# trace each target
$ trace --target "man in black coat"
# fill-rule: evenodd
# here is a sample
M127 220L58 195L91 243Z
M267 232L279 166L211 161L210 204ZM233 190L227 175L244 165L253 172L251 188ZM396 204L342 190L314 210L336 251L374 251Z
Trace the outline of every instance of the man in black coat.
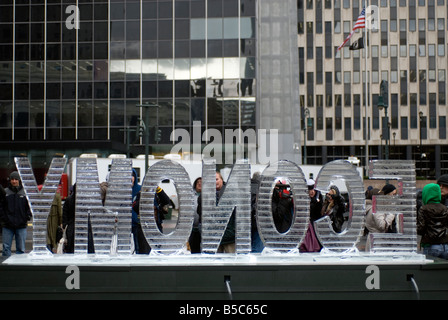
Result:
M19 173L15 171L10 174L9 180L10 180L8 187L6 188L4 197L0 206L0 219L2 227L3 249L2 256L10 256L12 243L14 236L16 241L16 253L21 254L25 252L25 244L27 233L27 225L32 216L30 208L21 182Z

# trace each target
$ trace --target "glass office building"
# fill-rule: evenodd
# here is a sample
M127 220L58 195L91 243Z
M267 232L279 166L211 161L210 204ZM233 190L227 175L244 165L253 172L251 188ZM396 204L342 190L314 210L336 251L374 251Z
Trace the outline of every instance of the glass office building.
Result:
M0 0L0 123L1 167L11 166L12 156L22 153L29 155L36 162L47 162L56 153L76 156L83 152L94 152L103 155L126 152L127 128L135 129L142 115L142 109L136 106L147 103L159 105L158 111L152 109L150 124L152 130L157 126L162 132L160 143L155 141L153 131L151 137L152 153L167 153L175 142L170 141L170 134L176 127L192 131L193 121L201 121L202 130L214 128L218 130L256 128L256 0L16 0ZM141 139L136 139L133 131L130 142L136 145L135 153L141 151ZM79 28L76 28L76 8L79 9Z

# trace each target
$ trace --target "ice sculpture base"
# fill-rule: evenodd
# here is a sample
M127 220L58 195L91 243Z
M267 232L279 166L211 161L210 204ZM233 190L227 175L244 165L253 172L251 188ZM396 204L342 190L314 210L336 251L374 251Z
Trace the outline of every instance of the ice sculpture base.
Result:
M421 254L398 255L400 254L365 254L361 253L355 254L338 255L314 253L296 254L291 254L250 254L244 255L222 254L201 254L173 255L169 256L159 255L108 255L88 254L40 255L24 254L14 255L5 260L2 264L9 265L60 266L67 266L71 265L82 266L193 266L255 266L280 265L285 266L308 265L386 265L407 264L420 265L433 262Z

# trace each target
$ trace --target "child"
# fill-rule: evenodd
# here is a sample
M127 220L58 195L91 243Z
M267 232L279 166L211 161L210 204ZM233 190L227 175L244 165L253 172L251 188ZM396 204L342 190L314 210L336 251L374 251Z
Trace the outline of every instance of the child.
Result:
M422 236L421 245L423 249L423 253L433 256L448 259L448 235L447 231L448 227L448 208L441 203L441 191L439 185L432 183L425 186L422 191L422 199L423 205L420 209L417 216L417 233Z

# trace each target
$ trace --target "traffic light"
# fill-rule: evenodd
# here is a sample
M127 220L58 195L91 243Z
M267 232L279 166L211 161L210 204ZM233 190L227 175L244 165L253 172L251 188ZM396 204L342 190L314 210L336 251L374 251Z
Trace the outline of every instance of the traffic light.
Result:
M160 142L162 139L162 131L160 129L156 129L155 134L155 140L156 142Z

